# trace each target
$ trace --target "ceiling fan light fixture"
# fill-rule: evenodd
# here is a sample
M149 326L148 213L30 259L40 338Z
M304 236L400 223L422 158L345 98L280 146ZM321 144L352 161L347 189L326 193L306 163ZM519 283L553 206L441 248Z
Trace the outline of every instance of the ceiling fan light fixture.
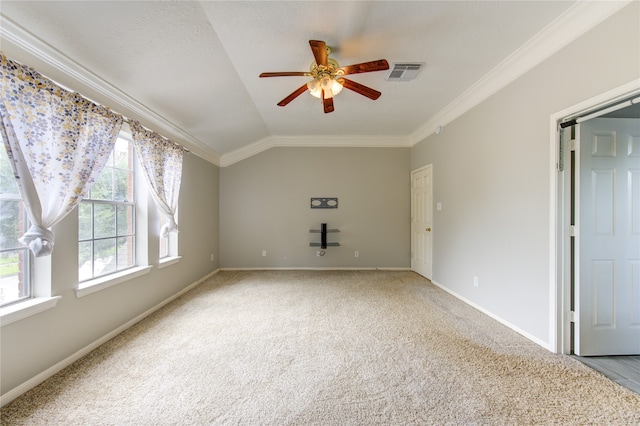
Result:
M331 89L333 96L337 95L338 94L342 91L343 85L337 79L333 78L331 80Z
M324 75L320 81L322 89L324 92L326 98L333 97L342 91L342 86L333 76L329 75Z
M333 97L341 92L343 87L338 80L337 80L330 75L325 75L319 78L315 78L307 83L307 87L311 95L315 97L320 99L324 96L325 99Z
M315 79L313 79L307 83L307 87L311 95L317 98L321 98L322 94L322 88L321 84L319 80L314 78Z
M345 75L365 73L390 69L387 60L382 59L340 67L337 61L328 57L331 51L324 41L314 40L308 40L315 60L311 64L309 72L263 72L258 77L311 76L311 80L299 87L276 105L283 107L307 91L313 96L323 100L324 113L329 113L335 111L332 98L341 92L344 87L372 100L376 100L381 96L380 92L344 77Z

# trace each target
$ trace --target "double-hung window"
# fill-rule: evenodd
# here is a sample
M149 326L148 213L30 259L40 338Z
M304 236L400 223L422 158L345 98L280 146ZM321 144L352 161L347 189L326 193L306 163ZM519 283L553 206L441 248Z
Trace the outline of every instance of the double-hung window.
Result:
M90 191L79 205L79 250L78 254L79 280L81 282L115 273L136 266L135 215L135 157L133 143L122 133L118 138L107 162Z
M32 297L31 268L31 255L29 249L18 242L18 238L29 229L30 225L24 204L19 194L10 162L4 147L0 145L0 306L4 306L9 304L27 299Z
M165 261L170 258L178 257L178 236L176 232L171 232L165 236L159 235L159 258L161 261ZM160 225L161 229L169 225L169 219L165 214L161 214Z
M159 258L162 259L166 258L170 256L171 241L170 240L170 234L165 236L159 235ZM161 228L169 224L169 220L166 215L161 215L160 224Z

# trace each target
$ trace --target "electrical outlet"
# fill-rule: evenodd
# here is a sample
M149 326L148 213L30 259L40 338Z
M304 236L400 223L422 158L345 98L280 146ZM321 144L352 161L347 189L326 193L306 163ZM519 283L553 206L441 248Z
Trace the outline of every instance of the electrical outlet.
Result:
M265 257L267 256L267 252L266 250L262 250L262 256Z
M473 284L475 287L479 287L479 280L477 276L474 276L473 280Z
M359 251L355 251L354 253L354 257L358 258L359 256Z
M210 256L210 260L213 261L214 261L214 254L211 254Z

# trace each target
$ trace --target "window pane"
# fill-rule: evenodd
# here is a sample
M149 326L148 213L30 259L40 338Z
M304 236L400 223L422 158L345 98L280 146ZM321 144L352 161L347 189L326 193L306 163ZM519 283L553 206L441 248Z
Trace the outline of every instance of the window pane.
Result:
M128 170L133 169L133 150L130 142L122 138L118 138L115 145L114 150L114 167L121 169Z
M134 206L126 205L117 205L117 235L120 236L129 235L134 233L134 221L133 212Z
M1 145L0 153L0 248L19 248L18 238L27 231L28 223L24 209L24 205L22 204L13 172L6 150Z
M114 189L115 187L114 200L117 201L126 201L130 202L133 201L133 173L126 171L127 170L114 169Z
M98 276L108 274L116 271L116 238L109 238L111 239L99 240L94 241L94 276Z
M159 258L161 259L169 256L169 236L164 237L160 236L159 239Z
M95 238L116 237L115 205L109 204L94 204L94 226Z
M123 237L118 239L118 270L126 269L134 265L135 261L134 244L134 237Z
M20 224L22 217L20 213L21 202L17 200L0 200L0 248L16 248L19 246L18 239L21 235L22 226Z
M134 173L130 170L127 174L127 188L126 195L125 197L126 201L133 202L135 197L134 190Z
M109 167L104 167L91 189L90 194L87 198L95 200L113 200L113 169Z
M169 236L163 237L161 234L159 237L159 258L161 259L169 256ZM168 219L166 215L162 214L160 222L160 226L161 228L168 223Z
M93 270L92 263L93 255L92 251L93 243L92 241L88 241L84 242L79 242L79 281L82 281L93 278Z
M0 255L0 306L12 303L32 296L30 280L30 252L17 241L25 233L29 226L27 215L21 200L11 165L5 147L0 145L0 247L3 251Z
M0 305L5 305L31 296L30 282L29 277L29 262L30 256L27 249L17 249L0 253Z
M3 146L0 149L0 193L5 195L9 194L18 195L18 191L12 167L8 158L6 150Z
M81 202L79 206L79 240L87 240L92 239L92 225L93 221L92 214L92 210L93 204L91 203Z

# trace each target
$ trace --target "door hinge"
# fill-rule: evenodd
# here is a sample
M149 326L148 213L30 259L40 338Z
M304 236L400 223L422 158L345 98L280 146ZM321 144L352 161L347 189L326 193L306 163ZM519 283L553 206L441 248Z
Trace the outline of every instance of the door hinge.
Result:
M575 237L576 235L576 229L575 225L570 225L569 228L569 236L571 237Z
M575 311L569 311L568 314L569 314L568 317L570 323L575 323Z
M569 142L569 150L572 151L576 151L577 143L576 139L570 139Z

